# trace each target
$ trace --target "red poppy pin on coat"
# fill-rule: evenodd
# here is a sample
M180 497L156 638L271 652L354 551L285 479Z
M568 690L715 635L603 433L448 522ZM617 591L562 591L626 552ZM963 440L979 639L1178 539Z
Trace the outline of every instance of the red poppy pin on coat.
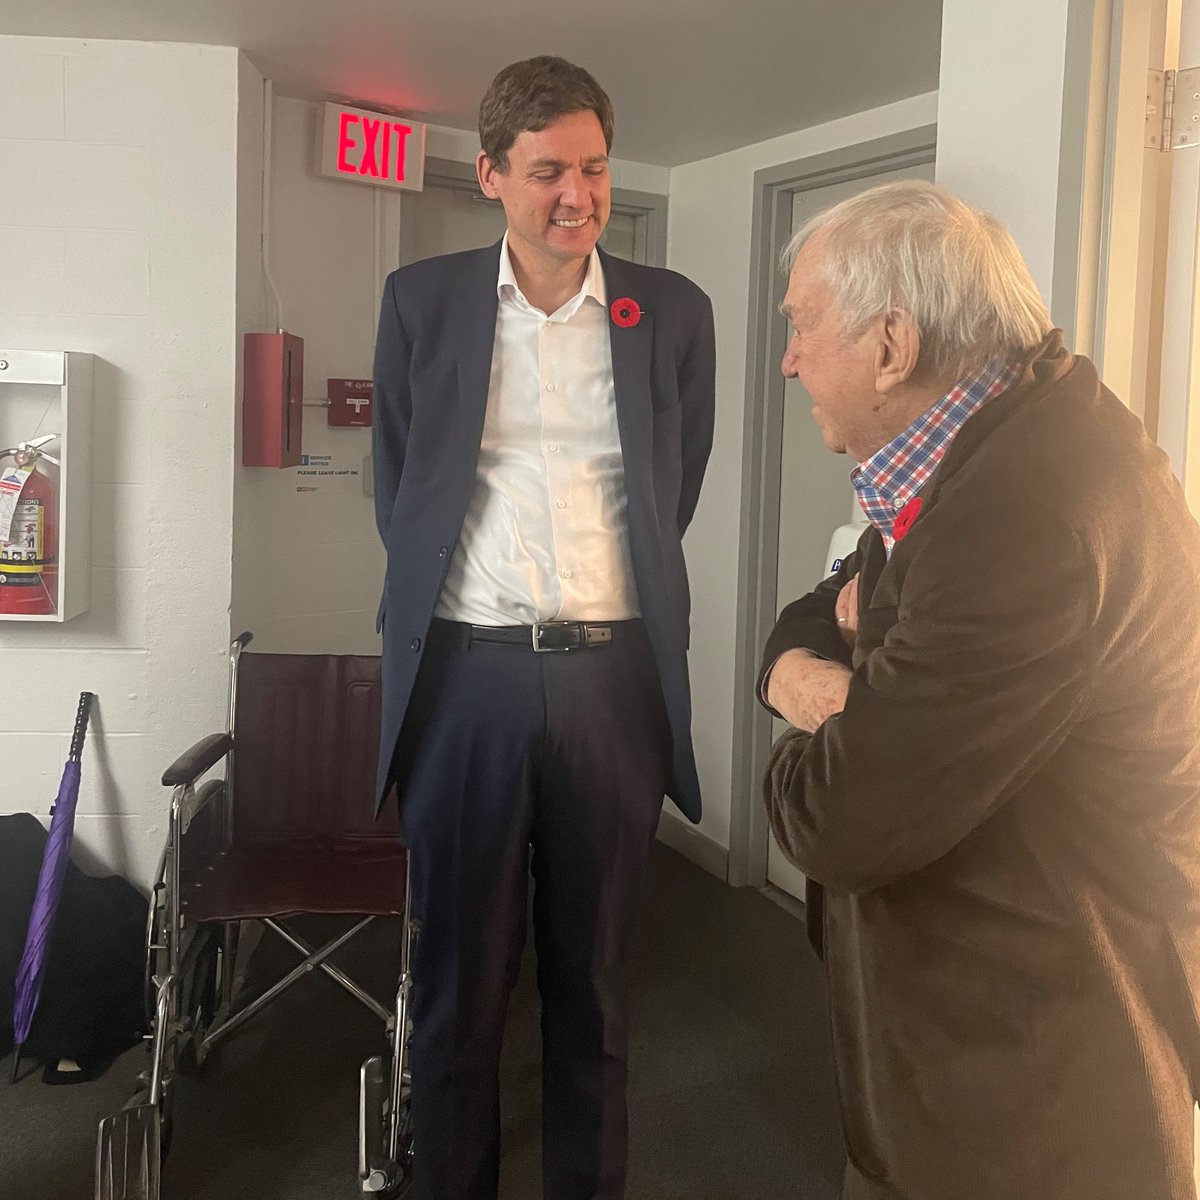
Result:
M611 318L616 325L623 328L630 328L639 324L643 312L636 301L628 297L622 297L613 301L610 307Z
M892 538L897 542L905 537L917 519L923 506L923 499L919 497L914 497L900 509L894 521L892 529Z

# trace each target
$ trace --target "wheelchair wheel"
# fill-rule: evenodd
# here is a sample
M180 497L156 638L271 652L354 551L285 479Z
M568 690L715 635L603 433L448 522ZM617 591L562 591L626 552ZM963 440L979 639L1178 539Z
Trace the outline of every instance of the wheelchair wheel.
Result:
M211 1025L219 1003L220 970L230 968L222 960L219 926L209 925L185 927L183 959L191 964L176 984L173 1023L167 1040L173 1048L175 1065L185 1072L194 1073L202 1066L207 1055L202 1042ZM165 854L160 860L148 912L143 990L146 1030L153 1030L157 995L155 976L164 977L170 972L170 910L166 877L167 863Z
M413 1171L414 1165L414 1150L411 1119L411 1108L409 1100L406 1096L401 1105L400 1135L397 1162L398 1179L392 1190L386 1194L394 1200L404 1200L412 1194L414 1179Z
M165 1164L172 1145L174 1125L173 1112L173 1094L171 1088L167 1086L164 1090L160 1106L160 1161Z
M204 941L191 968L179 987L178 1015L180 1031L178 1065L180 1070L193 1075L202 1068L208 1055L203 1045L204 1039L211 1025L219 1003L219 970L225 967L221 960L218 933L210 927L202 927L194 932L197 937Z
M167 865L165 848L159 861L149 903L145 936L145 952L143 982L143 1000L146 1031L152 1030L156 1006L157 990L153 981L155 975L165 975L168 969L169 953L167 944L169 916L167 901L166 869Z

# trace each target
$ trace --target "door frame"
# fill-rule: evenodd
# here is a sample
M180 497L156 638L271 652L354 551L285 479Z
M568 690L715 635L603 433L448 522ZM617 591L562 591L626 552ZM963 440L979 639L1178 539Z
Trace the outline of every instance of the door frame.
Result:
M1166 205L1167 226L1163 286L1164 317L1158 438L1184 488L1192 513L1200 518L1200 149L1193 145L1170 152L1172 161ZM1165 65L1188 70L1200 62L1200 0L1183 0L1171 18L1178 17L1177 42ZM1200 1158L1196 1174L1200 1180Z
M779 509L784 382L779 366L788 339L785 324L777 311L787 286L779 265L780 254L791 234L793 199L797 193L935 161L937 124L930 124L760 170L755 173L747 336L746 403L744 419L734 711L728 882L734 886L765 886L770 832L759 792L772 745L771 715L758 703L755 693L761 650L777 616Z
M661 266L666 265L669 200L668 195L614 187L611 191L612 211L634 216L636 220L635 243L644 246L646 265ZM449 159L430 157L425 160L424 188L439 187L457 191L469 191L483 202L491 203L479 195L475 164ZM402 220L399 245L404 249ZM401 252L401 265L406 261Z

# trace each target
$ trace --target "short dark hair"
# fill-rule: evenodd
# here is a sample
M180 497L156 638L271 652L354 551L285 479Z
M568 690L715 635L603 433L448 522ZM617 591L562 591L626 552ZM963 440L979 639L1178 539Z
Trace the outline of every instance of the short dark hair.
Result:
M482 149L497 171L508 171L508 151L522 131L541 131L558 117L580 111L593 111L601 124L607 150L611 150L613 131L613 109L609 97L588 72L560 57L540 56L508 65L498 73L482 99L479 112L479 132Z

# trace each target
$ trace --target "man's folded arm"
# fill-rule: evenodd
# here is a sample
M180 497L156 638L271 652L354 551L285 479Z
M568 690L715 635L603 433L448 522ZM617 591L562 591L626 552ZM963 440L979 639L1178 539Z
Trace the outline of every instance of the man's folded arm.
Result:
M810 737L788 735L776 748L765 785L772 826L788 857L813 879L845 891L864 892L892 883L943 857L1019 790L1058 748L1081 701L1088 642L1095 607L1093 578L1074 533L1057 516L1027 507L1023 518L999 506L964 538L964 529L924 546L908 569L897 623L853 675L844 711L826 722Z
M851 651L838 630L835 613L836 602L841 591L859 571L860 553L856 550L843 561L838 570L824 580L810 593L786 606L781 612L765 646L756 691L759 701L776 716L783 716L768 702L768 690L772 669L782 655L790 650L803 650L816 657L851 667Z

